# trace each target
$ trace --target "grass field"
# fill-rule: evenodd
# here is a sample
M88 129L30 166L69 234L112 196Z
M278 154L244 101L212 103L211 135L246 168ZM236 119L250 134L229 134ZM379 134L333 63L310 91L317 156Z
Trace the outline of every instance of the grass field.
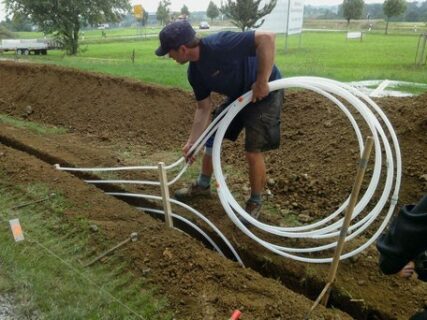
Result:
M417 36L399 35L365 34L363 41L345 39L345 33L334 32L330 33L316 32L305 32L302 37L302 43L300 49L298 43L298 37L291 38L288 53L284 53L280 48L283 48L283 41L279 38L278 45L278 53L276 57L277 63L283 72L285 76L306 75L314 75L332 78L343 81L379 79L401 80L413 82L427 83L427 68L414 66L415 54L418 41Z
M349 30L354 30L367 31L371 26L371 33L377 33L384 34L386 26L386 21L381 19L373 19L369 20L365 19L357 20L351 20L349 25L346 20L335 20L313 19L304 19L304 29L318 29ZM390 22L388 30L390 34L417 34L427 32L427 23L423 22Z
M288 49L285 53L285 38L282 34L277 36L277 48L276 63L279 67L284 77L307 75L327 77L342 81L350 81L380 79L396 80L423 83L427 83L427 66L415 67L414 62L418 41L418 37L414 35L386 35L375 33L365 35L363 41L355 40L345 40L345 32L305 32L302 37L296 36L289 37ZM28 57L33 61L56 64L69 67L138 79L146 82L178 87L191 90L186 78L186 66L176 64L173 60L166 58L159 58L154 55L154 51L158 45L158 40L154 38L141 38L141 39L116 42L82 44L80 55L73 57L65 56L64 52L57 50L50 51L47 56L34 56ZM133 50L135 50L135 63L130 62Z

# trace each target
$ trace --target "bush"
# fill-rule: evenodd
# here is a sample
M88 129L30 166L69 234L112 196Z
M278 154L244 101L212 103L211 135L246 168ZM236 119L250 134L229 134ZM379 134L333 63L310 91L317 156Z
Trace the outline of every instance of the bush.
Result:
M6 28L7 27L1 26L0 27L0 39L4 39L13 38L13 33Z

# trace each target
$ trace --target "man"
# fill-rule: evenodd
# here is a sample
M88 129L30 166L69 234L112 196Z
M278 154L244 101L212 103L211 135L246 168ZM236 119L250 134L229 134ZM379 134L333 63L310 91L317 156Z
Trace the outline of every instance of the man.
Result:
M403 277L410 277L414 272L418 272L418 278L423 281L427 281L427 194L415 205L406 205L401 207L399 214L392 222L387 232L379 237L377 241L377 247L380 253L380 269L386 274L398 274ZM427 320L427 309L411 317L410 320Z
M215 117L229 104L247 91L252 90L253 95L252 102L241 111L231 123L225 136L229 140L235 141L244 127L245 129L245 145L246 157L249 167L249 178L251 189L251 195L246 204L246 211L257 219L260 212L262 201L261 197L266 181L266 173L263 152L269 150L278 148L280 141L280 115L283 102L283 90L269 93L268 82L281 78L280 72L274 64L275 46L275 37L273 33L256 31L242 32L221 32L201 39L197 38L194 30L187 21L178 21L165 26L159 35L161 45L156 51L156 55L163 56L167 54L177 62L183 64L189 62L188 73L188 80L192 87L197 101L197 106L189 138L183 148L183 152L188 161L192 161L191 156L188 151L210 122L212 105L211 92L216 92L229 97L214 113ZM184 201L191 197L210 195L210 184L213 171L212 160L212 149L213 137L206 145L202 163L201 173L197 179L191 186L177 191L174 196L179 200Z

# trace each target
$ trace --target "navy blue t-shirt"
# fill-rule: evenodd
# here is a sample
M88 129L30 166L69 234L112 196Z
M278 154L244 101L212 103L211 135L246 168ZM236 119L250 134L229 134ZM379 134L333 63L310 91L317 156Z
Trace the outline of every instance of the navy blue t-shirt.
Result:
M201 39L200 46L200 56L198 62L190 62L188 69L188 80L192 87L197 101L203 100L209 96L212 91L223 94L234 100L251 89L252 84L256 81L257 71L257 63L255 43L255 31L247 32L221 32ZM274 65L269 81L280 79L281 75L277 67Z

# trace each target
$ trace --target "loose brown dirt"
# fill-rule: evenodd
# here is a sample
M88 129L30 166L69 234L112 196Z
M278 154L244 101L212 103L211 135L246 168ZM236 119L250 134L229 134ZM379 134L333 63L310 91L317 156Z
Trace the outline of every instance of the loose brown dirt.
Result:
M193 117L194 102L191 94L179 90L148 85L133 81L54 67L0 62L0 113L23 118L30 121L68 128L69 133L43 135L1 124L0 142L26 152L21 152L1 146L1 169L9 180L24 182L41 181L59 190L79 206L69 212L70 216L85 214L90 219L98 222L112 239L126 237L138 225L144 232L144 240L134 245L124 258L133 261L132 268L135 273L144 276L172 301L172 307L179 319L225 319L235 307L244 310L244 319L302 319L312 303L305 298L288 290L285 286L314 299L320 291L329 266L303 264L277 257L252 242L239 232L228 219L224 219L224 212L218 200L196 201L190 204L203 212L230 238L247 264L260 273L241 268L236 264L221 258L200 246L197 242L169 230L145 215L141 215L124 203L103 194L97 189L68 174L55 171L52 167L40 161L76 166L110 166L174 160L187 137ZM264 211L263 218L266 222L282 223L314 221L337 208L351 191L358 154L358 146L349 122L331 103L313 93L294 91L286 94L282 120L282 143L280 149L266 154L271 196L266 202L269 209ZM351 261L342 262L331 303L360 319L406 319L425 304L426 286L414 279L407 281L381 275L378 270L376 249L372 247ZM396 129L402 151L403 179L399 200L401 204L414 202L427 192L426 170L427 156L427 94L412 98L387 98L377 101ZM225 142L223 160L229 185L237 199L243 200L248 186L242 144L239 140L236 145ZM337 314L320 307L314 317L333 318ZM131 177L148 177L130 172ZM267 277L281 280L283 286ZM154 270L147 276L146 269ZM134 191L139 188L125 187Z

